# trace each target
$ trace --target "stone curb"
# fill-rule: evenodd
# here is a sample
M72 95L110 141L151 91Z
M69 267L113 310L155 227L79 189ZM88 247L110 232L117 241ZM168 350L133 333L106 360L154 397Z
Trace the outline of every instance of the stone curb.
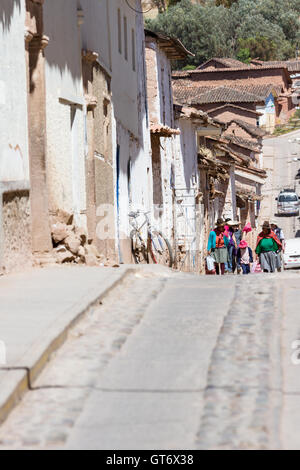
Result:
M95 289L84 298L81 302L74 305L64 312L62 316L36 343L23 357L23 362L24 366L0 368L0 380L1 384L0 391L0 425L4 422L12 410L18 403L26 392L30 390L34 381L42 371L49 360L50 356L62 346L67 339L68 333L73 326L80 321L87 312L98 304L115 288L124 281L127 276L137 271L134 267L126 269L119 278L103 291L99 293L99 288Z

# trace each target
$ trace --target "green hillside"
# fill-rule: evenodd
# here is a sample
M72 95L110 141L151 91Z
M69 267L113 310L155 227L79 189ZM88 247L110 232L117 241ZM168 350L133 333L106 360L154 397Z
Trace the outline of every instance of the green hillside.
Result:
M189 57L186 63L181 63L179 67L190 66L195 66L212 57L233 57L248 63L253 58L259 58L263 60L283 60L295 57L297 48L300 44L300 0L203 0L201 4L195 4L188 0L171 0L168 8L154 19L146 21L146 27L156 32L160 31L172 36L178 37L188 49L194 53L195 57Z

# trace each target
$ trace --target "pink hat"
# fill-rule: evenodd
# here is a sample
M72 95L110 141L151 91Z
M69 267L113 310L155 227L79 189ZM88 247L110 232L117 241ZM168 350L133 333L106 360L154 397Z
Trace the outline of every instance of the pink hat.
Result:
M252 228L250 223L247 223L244 228L243 231L244 232L248 233L252 231Z
M239 245L239 248L244 249L248 247L248 243L244 240L242 240Z

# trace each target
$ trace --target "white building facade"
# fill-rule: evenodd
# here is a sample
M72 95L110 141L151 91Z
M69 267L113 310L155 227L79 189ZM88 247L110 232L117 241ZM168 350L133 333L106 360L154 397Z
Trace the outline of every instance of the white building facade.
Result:
M1 142L0 161L0 183L3 202L1 206L1 262L9 269L15 262L10 256L12 247L17 256L24 256L31 263L31 253L46 254L52 252L51 219L60 210L74 215L74 225L87 229L89 238L109 257L122 262L131 260L129 212L134 207L149 209L151 200L148 184L151 180L150 136L147 112L144 31L140 0L129 3L123 0L3 0L0 6L1 77L0 82L0 138ZM12 223L19 234L14 237Z

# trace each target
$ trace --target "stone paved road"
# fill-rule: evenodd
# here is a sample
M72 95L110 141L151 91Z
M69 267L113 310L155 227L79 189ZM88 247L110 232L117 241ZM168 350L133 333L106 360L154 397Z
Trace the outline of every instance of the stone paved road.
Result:
M300 272L269 275L203 277L174 273L154 273L147 269L131 276L120 285L73 330L67 342L52 359L34 386L0 429L0 449L83 449L263 449L300 448L299 423L300 366L292 362L292 342L300 338L299 304L300 300Z

